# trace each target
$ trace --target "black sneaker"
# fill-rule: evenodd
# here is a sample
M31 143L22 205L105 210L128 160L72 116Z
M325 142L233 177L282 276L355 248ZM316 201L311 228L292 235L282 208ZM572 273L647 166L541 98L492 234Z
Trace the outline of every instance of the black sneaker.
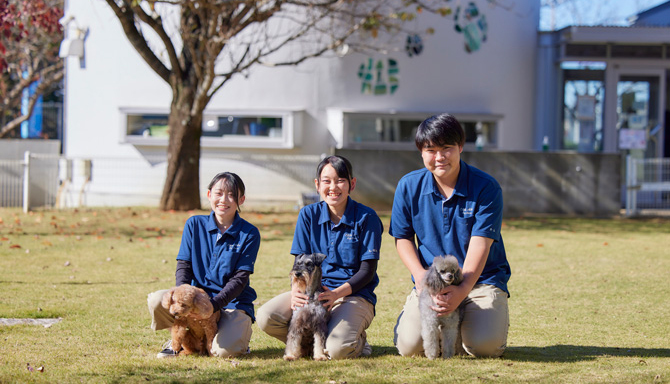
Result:
M157 358L162 358L175 357L179 354L173 350L172 349L172 340L168 340L163 346L163 350L157 354Z

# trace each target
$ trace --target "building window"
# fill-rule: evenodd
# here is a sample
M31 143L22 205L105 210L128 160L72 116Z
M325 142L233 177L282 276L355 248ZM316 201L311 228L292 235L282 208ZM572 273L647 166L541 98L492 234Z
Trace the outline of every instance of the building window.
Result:
M168 114L126 114L126 136L135 136L147 138L150 137L168 137Z
M242 116L229 115L225 116L207 116L203 125L203 136L210 137L223 137L227 135L246 136L254 136L278 138L282 136L282 129L283 120L281 117L261 116Z
M431 114L407 113L395 113L391 114L373 113L347 113L342 114L343 124L343 147L354 149L400 149L415 150L415 140L416 130L422 121ZM497 115L477 114L454 114L461 124L466 134L466 148L478 146L491 149L497 147L497 126L501 116Z
M204 147L271 148L294 148L297 144L298 132L302 118L298 111L273 113L239 112L206 112L203 117L201 144ZM122 109L125 124L122 141L136 145L167 145L167 140L169 136L168 112Z

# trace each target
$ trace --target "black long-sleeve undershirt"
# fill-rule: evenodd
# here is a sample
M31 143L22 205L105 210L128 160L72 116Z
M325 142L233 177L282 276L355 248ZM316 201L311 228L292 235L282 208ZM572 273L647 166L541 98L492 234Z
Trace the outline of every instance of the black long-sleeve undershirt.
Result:
M352 289L352 293L354 293L361 289L370 282L374 278L378 264L378 260L371 259L373 260L364 260L362 261L359 269L348 281Z

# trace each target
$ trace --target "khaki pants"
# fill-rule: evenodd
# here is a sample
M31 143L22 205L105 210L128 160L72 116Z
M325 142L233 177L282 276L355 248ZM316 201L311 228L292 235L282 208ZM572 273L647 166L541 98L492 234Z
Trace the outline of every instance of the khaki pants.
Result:
M349 296L337 300L331 310L331 317L328 324L328 336L326 342L326 349L331 359L340 359L359 357L366 343L366 330L370 325L374 317L374 306L362 297ZM257 315L258 326L269 335L285 343L287 339L288 329L292 314L290 306L291 298L291 292L286 292L275 297L259 308Z
M463 347L468 354L478 357L498 357L502 355L506 347L509 324L508 301L508 294L493 285L478 284L474 287L461 306L464 311L461 332ZM421 325L417 292L414 288L407 299L394 330L394 342L399 352L403 356L423 355L424 351L420 323Z
M232 357L241 355L247 353L252 332L252 320L243 310L223 309L221 312L221 317L218 323L218 331L214 338L212 345L212 355L220 357ZM170 328L174 322L173 316L161 305L162 297L167 290L160 290L149 294L147 299L148 303L149 312L152 318L151 327L154 331Z

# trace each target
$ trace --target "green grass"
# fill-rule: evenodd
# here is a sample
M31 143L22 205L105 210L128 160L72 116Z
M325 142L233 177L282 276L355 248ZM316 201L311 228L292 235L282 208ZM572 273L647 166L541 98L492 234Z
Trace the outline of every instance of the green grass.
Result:
M512 269L509 346L502 359L478 359L459 357L446 361L399 357L393 345L393 326L411 285L408 273L395 253L392 237L385 233L380 260L377 315L367 333L374 350L372 357L343 361L314 362L306 359L290 363L282 361L283 345L264 334L254 325L250 355L234 359L195 357L161 360L154 358L169 332L151 332L145 295L174 284L175 259L184 222L190 213L173 213L144 208L100 209L91 210L39 211L26 215L15 209L0 209L0 318L62 318L61 322L48 328L32 325L0 326L0 383L30 382L45 383L235 382L336 383L524 382L563 383L670 383L670 307L668 303L670 264L670 219L640 219L524 218L504 220L503 234ZM259 294L258 306L288 288L288 273L293 259L288 252L297 213L262 213L245 211L242 216L260 228L263 240L251 283ZM390 217L382 216L386 230Z

